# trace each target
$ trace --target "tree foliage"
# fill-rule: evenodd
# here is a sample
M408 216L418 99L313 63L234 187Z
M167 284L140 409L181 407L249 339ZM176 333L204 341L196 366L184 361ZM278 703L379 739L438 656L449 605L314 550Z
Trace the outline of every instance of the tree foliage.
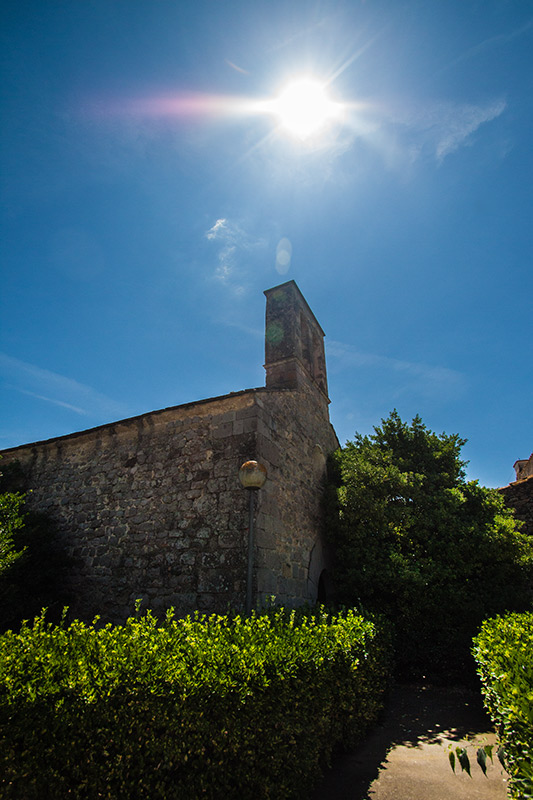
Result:
M17 549L16 538L17 531L24 525L21 508L24 498L20 493L5 492L0 494L0 575L2 575L14 565L17 560L23 555L24 549Z
M25 478L17 464L5 467L0 475L0 632L12 628L18 628L23 619L32 619L46 606L49 610L49 619L59 619L64 605L68 605L70 597L66 587L66 579L70 563L54 524L47 516L26 510L25 505L26 494L19 490L24 488Z
M481 487L476 481L467 481L461 449L466 442L457 435L436 434L427 429L418 415L407 425L394 410L370 436L358 435L334 456L334 479L329 491L329 533L336 555L336 577L341 600L387 614L395 622L399 666L410 671L448 671L462 665L468 657L471 640L485 617L507 610L523 608L527 601L527 577L531 568L533 550L530 539L519 532L518 524L496 490Z

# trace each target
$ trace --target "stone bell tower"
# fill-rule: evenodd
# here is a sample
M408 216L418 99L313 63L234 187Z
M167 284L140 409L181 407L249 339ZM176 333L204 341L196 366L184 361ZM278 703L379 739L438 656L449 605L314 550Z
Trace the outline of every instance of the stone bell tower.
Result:
M329 404L324 344L324 333L296 283L292 280L265 291L266 301L265 356L266 387L272 389L285 389L298 390L310 384L319 390L325 401Z

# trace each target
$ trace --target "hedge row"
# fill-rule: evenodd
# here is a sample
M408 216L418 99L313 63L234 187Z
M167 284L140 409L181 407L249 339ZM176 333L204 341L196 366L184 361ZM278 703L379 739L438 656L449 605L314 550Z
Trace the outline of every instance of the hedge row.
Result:
M533 613L515 613L485 621L478 636L474 640L474 654L481 679L485 705L498 729L505 752L507 765L511 777L510 786L511 796L515 798L533 798Z
M42 616L16 633L9 632L0 638L0 791L1 798L151 798L240 798L287 798L304 796L338 743L350 745L376 716L389 670L390 647L386 633L375 623L349 611L332 617L323 611L306 614L280 611L249 618L197 615L176 621L170 612L161 624L150 613L117 626L81 623L50 625Z

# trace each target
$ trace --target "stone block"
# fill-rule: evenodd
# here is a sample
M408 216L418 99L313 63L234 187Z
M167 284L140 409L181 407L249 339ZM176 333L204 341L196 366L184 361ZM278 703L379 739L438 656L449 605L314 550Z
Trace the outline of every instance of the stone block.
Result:
M256 544L258 548L262 548L266 549L275 550L277 545L277 541L274 534L265 530L260 530L258 529L256 533Z
M237 490L233 492L226 491L222 492L218 495L218 505L219 511L224 511L229 512L233 511L237 508L242 507L241 497L242 491Z
M276 575L272 570L266 567L261 567L256 570L257 591L260 593L272 594L276 594L278 589L278 584Z
M226 422L221 424L214 429L212 433L214 439L220 439L232 436L233 430L233 422Z
M224 563L224 553L212 552L201 554L200 564L203 566L211 568L217 567Z
M199 573L198 584L198 591L205 593L205 592L212 593L226 592L230 586L228 576L218 569L207 569Z
M237 420L233 422L233 428L232 432L235 437L244 433L244 420Z
M236 418L237 412L232 410L216 416L214 417L213 422L217 425L228 422L233 422Z
M248 418L257 416L258 412L258 407L254 404L243 409L239 409L236 413L235 420L242 420Z
M242 433L249 433L256 432L258 427L258 421L256 417L249 417L243 420L243 428Z
M234 534L228 533L219 533L217 536L217 542L219 547L224 549L229 548L233 548L239 545L239 542L237 538Z

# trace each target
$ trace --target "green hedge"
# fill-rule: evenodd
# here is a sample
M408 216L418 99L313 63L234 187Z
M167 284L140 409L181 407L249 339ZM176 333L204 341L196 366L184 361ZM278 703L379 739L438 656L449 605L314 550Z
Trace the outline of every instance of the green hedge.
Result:
M474 640L474 654L481 679L485 704L498 729L506 756L506 763L511 776L510 788L512 798L533 798L533 613L515 613L485 621L479 634Z
M287 798L304 796L338 743L351 744L377 715L388 674L390 649L387 636L376 623L351 612L332 616L323 611L306 614L280 611L249 618L198 615L177 621L169 614L161 624L149 613L140 618L131 618L122 626L87 625L79 621L55 627L40 617L17 633L9 632L0 638L0 794L1 798L150 798L229 798Z

